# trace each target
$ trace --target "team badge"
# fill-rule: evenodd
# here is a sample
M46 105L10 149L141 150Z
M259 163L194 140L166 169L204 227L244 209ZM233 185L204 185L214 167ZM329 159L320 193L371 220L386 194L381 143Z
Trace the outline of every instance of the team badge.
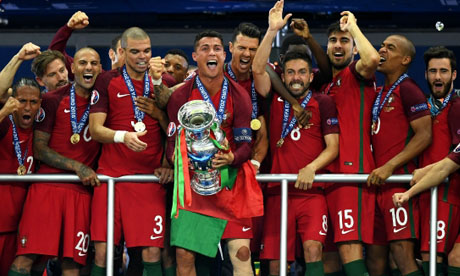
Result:
M337 125L338 123L338 119L336 118L331 118L327 119L326 123L329 125Z
M41 106L35 117L35 121L37 122L41 122L45 119L45 115L46 115L44 110Z
M336 82L336 86L339 87L341 86L341 78L339 78Z
M452 151L455 153L460 153L460 142L455 149Z
M99 100L99 94L97 90L93 90L92 93L90 103L92 105L96 104Z
M174 122L170 122L167 129L167 135L168 137L172 137L175 133L177 129L176 124Z

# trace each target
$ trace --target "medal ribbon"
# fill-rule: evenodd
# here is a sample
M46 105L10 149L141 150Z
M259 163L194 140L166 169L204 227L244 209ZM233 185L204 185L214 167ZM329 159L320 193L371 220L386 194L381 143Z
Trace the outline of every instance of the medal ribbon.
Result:
M405 79L409 77L407 74L402 74L398 79L390 88L384 99L382 103L380 105L380 99L381 99L384 88L385 87L382 87L377 96L373 105L372 112L372 122L377 124L378 118L385 104L396 87Z
M432 116L434 117L438 115L448 104L451 98L451 97L457 92L453 89L447 96L439 107L438 106L440 101L436 99L431 95L428 101L430 105L430 111Z
M70 92L70 119L71 123L72 133L76 133L79 134L88 121L90 104L88 104L84 113L78 123L77 118L76 98L75 93L75 85L74 83L71 87Z
M281 139L284 139L292 130L297 120L296 119L294 115L292 119L288 126L288 121L290 113L290 107L291 107L288 101L284 101L283 121L282 128ZM304 99L301 104L302 109L303 108L307 105L310 100L312 96L312 94L311 90L309 90L307 95Z
M171 218L173 217L177 218L179 212L178 208L178 204L184 208L184 203L188 206L190 206L192 202L192 195L190 183L190 177L188 165L188 160L186 144L185 137L185 132L181 129L179 129L176 138L174 158L174 179L173 202L171 213Z
M251 85L251 96L252 108L251 119L255 119L257 118L258 110L257 100L257 96L255 88L254 80L252 80ZM236 76L232 70L230 64L226 64L227 71L230 76L233 80L237 82Z
M137 95L135 89L130 77L129 76L126 69L126 64L124 67L123 65L122 75L125 83L128 89L131 96L133 107L134 112L134 116L137 121L141 121L144 119L145 113L139 110L137 106L136 107L135 102ZM144 74L144 86L143 97L148 97L150 92L150 84L149 77L147 71Z
M219 105L216 116L220 123L222 123L228 95L228 81L224 76L224 80L222 86L221 97L219 103ZM211 104L214 108L215 109L214 105L210 99L210 97L206 89L203 85L198 75L196 78L196 83L200 93L202 96L204 101L205 101Z
M22 153L20 145L19 138L16 126L14 122L13 117L14 116L10 115L8 116L12 124L12 131L13 141L15 152L19 165L22 166L24 165L24 162L26 158L28 150L28 140L27 142L26 151L25 149L24 157L22 157Z

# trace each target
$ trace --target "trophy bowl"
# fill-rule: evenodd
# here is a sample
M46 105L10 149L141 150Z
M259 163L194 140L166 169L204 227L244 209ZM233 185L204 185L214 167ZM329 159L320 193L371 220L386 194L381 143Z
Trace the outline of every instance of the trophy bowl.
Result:
M214 108L211 104L201 100L194 100L184 104L179 110L178 115L178 120L180 124L184 129L186 138L187 150L191 168L193 172L193 176L190 182L193 190L200 195L212 195L217 193L221 190L220 183L220 172L212 167L212 159L219 150L214 144L212 140L213 138L221 145L225 138L224 133L221 131L219 122L216 118L216 113ZM212 131L213 137L210 136Z

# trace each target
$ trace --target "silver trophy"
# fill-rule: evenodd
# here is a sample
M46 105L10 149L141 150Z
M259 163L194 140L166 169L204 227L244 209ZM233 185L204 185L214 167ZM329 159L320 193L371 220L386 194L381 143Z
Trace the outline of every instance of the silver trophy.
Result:
M224 134L220 128L220 124L216 117L216 113L214 108L211 104L201 100L194 100L186 103L178 110L178 120L180 124L184 129L190 166L194 173L190 182L193 190L200 195L212 195L217 193L221 190L220 179L220 174L219 170L213 169L211 161L214 156L219 150L212 141L210 136L212 131L217 142L222 145L225 138Z

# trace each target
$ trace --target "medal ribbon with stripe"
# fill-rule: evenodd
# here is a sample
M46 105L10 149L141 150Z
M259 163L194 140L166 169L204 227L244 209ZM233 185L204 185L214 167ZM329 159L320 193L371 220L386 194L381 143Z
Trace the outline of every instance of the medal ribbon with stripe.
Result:
M15 153L18 161L18 163L20 166L24 166L24 162L26 158L28 150L28 141L25 143L27 143L25 152L23 157L20 145L19 137L16 126L14 122L13 116L11 114L9 115L8 115L10 122L11 120L12 128L12 135Z
M130 77L127 72L126 68L126 64L122 70L122 75L125 83L131 96L133 107L135 120L139 122L143 120L145 115L145 113L144 112L139 110L135 103L137 96L135 89ZM147 71L144 74L144 86L143 97L148 97L150 92L150 84L149 77Z
M381 112L384 106L395 89L403 80L409 77L407 74L402 74L398 79L390 88L384 99L382 103L380 105L380 100L382 96L384 88L385 87L382 87L377 96L374 102L372 110L372 121L373 125L377 124L378 119Z
M294 126L297 121L294 115L290 122L288 126L288 123L291 106L288 101L284 101L283 121L282 128L281 139L279 140L284 140L285 137L291 132L294 127ZM307 95L302 102L301 105L302 108L305 108L312 96L312 94L311 90L309 90Z
M257 100L257 96L255 88L254 80L252 80L251 85L251 96L252 108L251 119L255 119L257 118L258 110ZM237 82L237 80L236 76L232 70L230 64L226 64L227 71L230 76L233 80Z
M431 95L428 101L430 105L430 111L432 116L434 117L438 115L448 104L453 95L457 93L456 92L454 89L444 98L444 100L439 108L435 101L440 101L438 100L437 100Z
M222 122L224 115L228 94L228 81L224 76L224 82L223 80L221 95L217 112L216 111L216 116L220 123L222 123ZM214 108L215 109L214 105L211 100L209 94L206 89L203 85L198 75L196 78L196 83L199 91L203 98L203 100L211 104Z
M72 131L72 133L77 134L79 134L88 121L89 114L90 104L87 105L86 109L79 122L77 120L77 111L76 102L75 89L75 85L74 83L71 87L70 92L70 119Z

